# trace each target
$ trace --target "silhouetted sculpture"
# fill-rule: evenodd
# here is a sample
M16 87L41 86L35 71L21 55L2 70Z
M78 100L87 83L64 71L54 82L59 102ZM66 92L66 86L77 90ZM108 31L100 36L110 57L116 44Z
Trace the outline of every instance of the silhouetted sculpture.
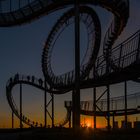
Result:
M30 81L30 76L27 76L27 80Z
M32 76L32 82L34 83L35 78L36 77Z
M41 78L37 81L39 81L39 85L42 86L43 84L43 80Z
M13 78L10 78L10 82L11 84L13 80L11 79Z
M19 76L18 72L15 76L14 80L17 81L19 80Z

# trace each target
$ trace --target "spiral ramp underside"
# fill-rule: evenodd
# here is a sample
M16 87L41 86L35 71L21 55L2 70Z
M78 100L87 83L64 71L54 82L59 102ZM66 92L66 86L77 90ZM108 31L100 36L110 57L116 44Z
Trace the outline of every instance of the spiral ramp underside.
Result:
M69 6L70 5L74 4L74 0L62 0L58 1L50 0L32 0L32 1L28 3L23 6L24 7L21 6L13 11L11 7L10 10L6 12L1 10L0 15L0 26L3 27L7 27L19 25L27 23L29 23L33 20L37 19L42 16L46 15L59 9L62 9ZM80 0L79 2L82 4L89 4L98 6L102 7L106 9L114 14L114 18L106 33L104 39L103 48L103 54L105 61L107 56L110 53L113 45L118 36L120 35L127 23L127 21L129 17L129 1L127 0L119 0L121 1L115 0L105 0L107 1L101 0ZM43 90L49 90L47 91L53 93L57 94L61 94L64 93L73 89L73 85L72 84L70 85L68 84L70 79L71 78L75 76L71 74L71 77L67 76L67 74L64 74L64 79L63 76L60 80L56 80L65 83L65 86L60 86L60 82L56 83L55 82L55 87L52 86L54 86L46 76L46 80L49 80L48 83L51 88L52 89L44 89L43 85L41 85L41 83L38 84L28 79L25 80L23 77L15 80L12 79L7 85L6 88L6 93L8 102L12 110L19 119L20 117L19 112L16 106L12 96L12 89L15 85L20 83L27 84L34 86ZM36 123L35 123L24 116L22 116L22 121L27 124L31 126L35 126ZM91 67L90 68L82 80L85 81L87 80L87 73L90 73ZM67 116L65 120L60 124L64 125L67 121L65 121L69 119L69 114L65 115ZM46 71L46 69L42 68L44 74ZM94 61L99 59L93 58L95 59ZM44 54L41 56L45 57ZM100 28L99 30L96 32L99 32ZM93 63L91 66L93 67ZM44 63L41 64L44 65ZM95 78L96 79L94 76L93 79ZM96 56L98 55L97 53ZM93 62L96 63L98 62Z

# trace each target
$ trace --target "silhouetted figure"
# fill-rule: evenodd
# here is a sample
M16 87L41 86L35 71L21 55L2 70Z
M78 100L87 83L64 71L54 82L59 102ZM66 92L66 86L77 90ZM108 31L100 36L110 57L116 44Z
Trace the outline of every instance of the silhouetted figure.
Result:
M12 83L12 78L10 78L10 83Z
M19 76L18 72L15 76L14 80L17 81L19 80Z
M38 122L36 122L35 127L38 127Z
M43 80L41 78L37 81L39 81L39 85L42 86L43 82Z
M28 119L28 123L30 123L30 119Z
M33 120L33 125L34 127L35 123Z
M34 81L35 77L33 75L32 77L32 81L34 84Z
M30 76L27 76L28 83L30 80Z
M43 126L41 122L40 127L42 127Z
M25 120L25 116L23 114L22 119Z
M68 76L68 80L67 81L69 85L71 82L69 75Z

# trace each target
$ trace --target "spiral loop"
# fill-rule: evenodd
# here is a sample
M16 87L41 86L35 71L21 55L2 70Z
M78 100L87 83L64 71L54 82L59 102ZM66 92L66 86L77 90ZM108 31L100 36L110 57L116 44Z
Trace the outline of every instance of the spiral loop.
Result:
M48 37L43 50L42 61L42 68L45 78L46 76L47 81L51 87L58 89L67 88L73 85L74 83L75 77L75 73L73 69L71 72L63 74L64 75L55 75L52 69L51 64L51 56L55 42L60 35L66 27L72 23L73 23L72 17L73 19L74 15L74 9L71 9L60 18L54 26L51 31ZM81 64L80 73L80 79L83 80L89 73L89 72L92 68L95 62L99 51L101 36L101 28L99 19L95 11L91 8L86 6L82 6L81 8L80 6L80 15L81 23L82 21L85 25L87 30L88 36L88 41L87 52L84 58L85 60L87 56L89 58L87 63L85 64Z

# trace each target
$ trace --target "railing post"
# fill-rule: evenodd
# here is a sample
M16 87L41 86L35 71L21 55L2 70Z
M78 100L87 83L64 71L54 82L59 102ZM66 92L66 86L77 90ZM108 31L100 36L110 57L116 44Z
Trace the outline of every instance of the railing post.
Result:
M123 45L121 44L120 48L119 61L118 66L120 69L121 59L122 53L122 49Z
M44 81L45 82L44 85L45 83L44 87L45 86L44 99L44 126L46 129L47 121L47 89L46 91L47 88L46 77Z
M14 127L14 112L12 110L12 130Z
M12 10L12 0L10 0L10 13Z
M115 127L115 111L113 111L112 118L113 130Z
M139 31L138 43L137 53L136 57L136 61L139 61L140 47L140 33Z
M110 88L108 84L107 86L107 127L109 131L110 129Z
M96 87L94 87L93 90L94 99L92 100L94 100L93 104L94 114L94 119L93 117L94 121L94 129L96 129Z
M0 2L0 14L2 12L2 8L1 1Z
M54 94L52 93L51 97L52 95L52 129L54 126Z
M22 129L22 84L20 84L20 129Z
M71 128L71 110L69 110L70 115L69 120L69 128Z
M125 91L124 90L125 94L125 128L127 128L127 82L125 80L124 85L124 89Z
M19 9L21 7L21 3L20 0L19 1Z

